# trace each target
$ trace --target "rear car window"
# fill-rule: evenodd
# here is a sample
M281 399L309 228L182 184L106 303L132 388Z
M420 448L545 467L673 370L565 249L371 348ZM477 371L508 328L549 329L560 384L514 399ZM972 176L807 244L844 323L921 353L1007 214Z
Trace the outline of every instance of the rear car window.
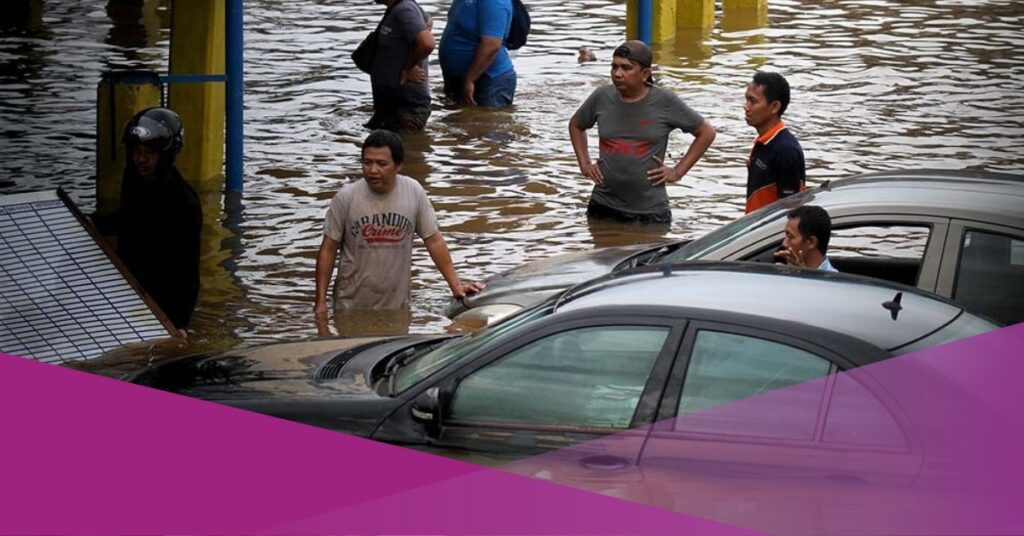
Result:
M1007 325L1024 321L1024 240L1004 235L977 230L968 230L964 235L957 271L953 299L970 310L987 316Z
M965 311L943 327L924 337L901 347L890 350L893 356L910 353L920 350L998 329L998 325L990 321Z

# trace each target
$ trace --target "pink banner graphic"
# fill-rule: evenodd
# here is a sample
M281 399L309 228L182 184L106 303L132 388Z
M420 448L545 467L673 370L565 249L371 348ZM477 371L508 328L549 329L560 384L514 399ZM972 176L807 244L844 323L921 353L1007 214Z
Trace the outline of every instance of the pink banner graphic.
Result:
M254 534L394 533L412 534L662 534L681 531L696 534L742 535L747 531L423 453L332 432L15 357L0 354L0 393L3 439L0 534L210 534Z
M1018 416L1024 397L1018 385L1024 374L1024 324L716 407L511 464L498 471L9 356L0 356L0 391L4 433L0 533L255 533L278 534L357 533L506 534L747 534L757 531L787 534L1024 534L1024 462L1024 420Z
M507 465L506 470L690 515L775 534L913 535L930 534L1024 534L1024 423L1019 408L1024 407L1024 391L1018 387L1024 375L1024 323L1011 327L693 413L641 429L635 429Z

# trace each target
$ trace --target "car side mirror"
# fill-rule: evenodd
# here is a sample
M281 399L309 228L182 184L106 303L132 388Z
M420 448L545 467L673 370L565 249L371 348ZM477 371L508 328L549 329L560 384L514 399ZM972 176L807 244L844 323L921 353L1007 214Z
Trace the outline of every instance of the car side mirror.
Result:
M437 427L439 424L440 411L439 392L439 387L431 387L418 395L414 400L411 407L412 418L418 422Z

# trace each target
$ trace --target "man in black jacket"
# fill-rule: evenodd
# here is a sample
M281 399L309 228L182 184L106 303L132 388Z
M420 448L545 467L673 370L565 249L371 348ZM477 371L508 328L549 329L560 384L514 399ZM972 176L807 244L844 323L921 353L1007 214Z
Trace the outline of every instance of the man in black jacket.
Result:
M183 145L184 131L178 114L165 108L150 108L137 113L126 125L121 139L127 148L128 158L122 181L120 210L108 220L96 222L102 231L111 232L118 235L117 254L144 289L177 328L183 329L187 326L196 303L200 284L199 277L200 243L202 223L202 209L197 195L173 164Z
M365 126L373 130L382 128L397 131L417 131L423 129L431 111L431 99L428 81L428 57L436 45L432 32L432 18L413 0L374 0L388 6L379 26L377 47L370 73L374 107L374 115Z

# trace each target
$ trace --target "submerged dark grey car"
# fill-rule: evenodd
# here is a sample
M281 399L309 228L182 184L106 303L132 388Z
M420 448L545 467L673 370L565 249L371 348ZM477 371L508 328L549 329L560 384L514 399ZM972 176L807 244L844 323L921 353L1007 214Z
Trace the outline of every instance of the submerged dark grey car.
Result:
M210 355L189 356L154 364L130 378L136 383L334 430L461 457L481 455L523 456L571 445L676 416L680 394L698 397L703 408L819 378L933 345L995 329L997 325L949 301L906 286L856 276L749 263L688 263L643 268L610 275L567 290L475 334L364 339L329 339L269 345ZM694 362L705 362L719 387L708 391L706 377L697 381Z
M924 170L872 174L830 182L774 203L695 240L668 244L602 248L531 262L486 280L486 290L461 302L451 302L446 314L468 325L484 324L540 302L566 288L592 278L639 266L699 260L735 260L772 263L774 253L781 245L787 211L802 204L823 206L832 216L833 234L828 253L833 265L842 272L870 276L910 285L951 299L1007 325L1024 321L1024 180L1022 176L965 171Z

